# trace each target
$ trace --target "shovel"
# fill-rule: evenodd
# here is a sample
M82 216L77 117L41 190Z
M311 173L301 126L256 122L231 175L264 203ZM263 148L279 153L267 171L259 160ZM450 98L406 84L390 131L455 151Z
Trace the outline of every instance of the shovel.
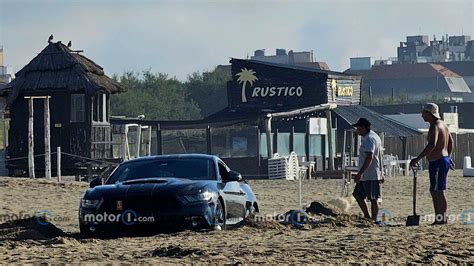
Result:
M413 184L413 215L411 215L407 217L406 226L415 226L419 225L420 217L420 215L417 215L416 212L416 195L417 177L417 173L419 166L420 165L416 165L418 166L412 167L413 175L414 175Z

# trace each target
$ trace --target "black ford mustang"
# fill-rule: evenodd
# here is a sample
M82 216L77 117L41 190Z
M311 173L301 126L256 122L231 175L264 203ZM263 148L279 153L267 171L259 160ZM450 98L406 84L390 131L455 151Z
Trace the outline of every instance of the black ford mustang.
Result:
M91 235L102 232L118 232L130 229L163 230L178 228L200 229L205 228L220 230L231 224L235 224L255 214L258 210L258 205L254 194L249 186L242 178L240 174L229 169L224 162L215 156L198 154L188 154L184 155L170 155L146 157L128 161L121 164L105 179L97 178L91 181L90 188L84 194L81 200L79 214L80 230L82 235Z

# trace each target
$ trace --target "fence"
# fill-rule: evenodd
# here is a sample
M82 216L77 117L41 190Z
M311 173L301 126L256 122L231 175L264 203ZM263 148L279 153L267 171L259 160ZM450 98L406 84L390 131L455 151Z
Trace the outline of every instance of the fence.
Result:
M474 139L474 133L468 133L466 134L453 134L454 141L453 154L453 159L456 165L456 169L462 169L463 165L463 158L466 156L470 156L474 155L474 148L472 142ZM423 150L427 143L427 139L426 135L407 137L407 155L417 156ZM385 149L385 154L391 154L398 155L399 158L403 158L402 149L403 151L403 144L399 137L385 137L384 143ZM423 166L425 170L427 165L426 160L423 160Z

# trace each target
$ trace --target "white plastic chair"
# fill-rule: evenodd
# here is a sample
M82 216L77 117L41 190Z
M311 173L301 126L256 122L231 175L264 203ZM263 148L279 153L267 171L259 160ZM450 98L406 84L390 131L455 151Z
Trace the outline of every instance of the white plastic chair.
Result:
M469 156L465 156L464 159L463 172L463 176L466 177L474 177L474 169L471 165L471 157Z

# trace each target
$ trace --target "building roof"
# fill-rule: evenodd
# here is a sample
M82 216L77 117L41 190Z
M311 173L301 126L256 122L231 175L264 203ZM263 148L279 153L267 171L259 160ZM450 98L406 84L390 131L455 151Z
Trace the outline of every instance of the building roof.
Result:
M252 63L266 65L275 67L291 69L295 70L299 70L317 73L320 73L334 75L339 75L352 76L350 75L339 72L327 70L319 69L312 67L307 67L299 65L294 65L284 64L274 63L262 61L246 59L242 59L232 58L230 62L232 64L233 61L244 61Z
M443 66L438 64L422 63L416 64L403 64L383 65L373 66L367 74L367 78L372 79L397 79L420 78L430 78L438 76L441 77L459 77L461 76L447 68Z
M474 76L474 61L459 61L455 62L446 62L438 63L441 65L447 68L461 76Z
M304 62L302 63L294 63L294 65L305 67L318 69L323 70L331 70L326 62Z
M47 91L64 90L72 92L84 92L88 94L94 94L98 91L104 91L110 93L118 93L127 91L125 87L105 75L103 68L84 56L70 49L59 41L55 43L51 42L34 58L16 74L16 79L9 83L4 89L8 92L12 92L8 99L10 103L22 92L26 92L30 93Z
M377 132L384 132L388 136L394 136L405 137L417 135L422 133L416 129L392 119L386 117L367 108L363 106L357 105L351 106L339 106L333 110L337 115L343 119L350 125L355 124L359 118L365 118L369 120L372 124L371 129Z
M384 116L399 122L413 128L415 128L419 130L428 130L429 128L429 124L424 121L419 112L418 113L408 114L398 114L384 115Z

